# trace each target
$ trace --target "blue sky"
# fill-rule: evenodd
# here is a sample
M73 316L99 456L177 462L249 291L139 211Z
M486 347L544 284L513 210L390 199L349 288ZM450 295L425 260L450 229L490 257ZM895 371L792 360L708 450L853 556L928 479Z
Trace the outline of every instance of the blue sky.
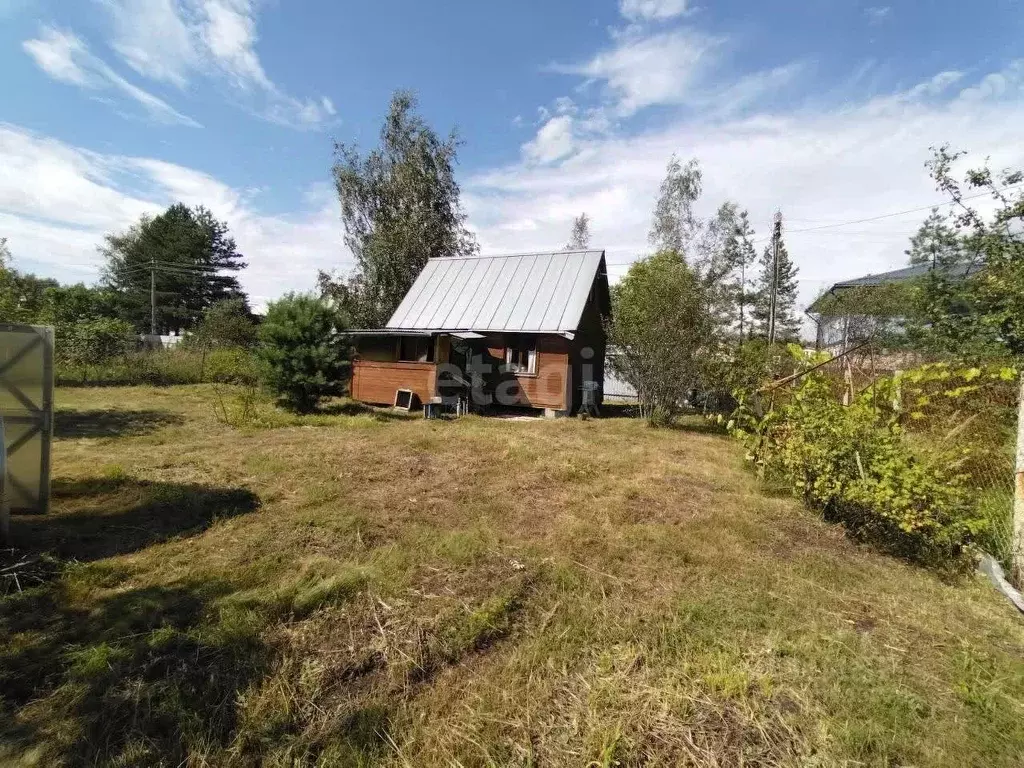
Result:
M593 219L594 244L608 249L613 279L644 251L654 195L670 154L699 158L705 171L704 205L709 212L726 198L740 202L762 234L775 208L783 210L790 252L800 266L804 301L834 279L900 266L907 238L925 214L913 213L859 225L799 230L927 206L940 200L922 168L930 145L947 141L999 166L1023 165L1024 14L1018 1L897 3L645 0L484 3L479 2L346 4L316 0L0 0L0 69L5 73L0 112L0 236L7 236L18 267L65 280L95 280L101 236L177 199L206 205L228 221L251 265L242 279L258 306L287 290L310 289L318 267L343 271L349 266L329 173L333 138L372 146L391 92L400 86L418 91L423 113L440 132L456 126L465 143L458 172L471 222L485 251L535 250L562 246L574 214L585 210Z

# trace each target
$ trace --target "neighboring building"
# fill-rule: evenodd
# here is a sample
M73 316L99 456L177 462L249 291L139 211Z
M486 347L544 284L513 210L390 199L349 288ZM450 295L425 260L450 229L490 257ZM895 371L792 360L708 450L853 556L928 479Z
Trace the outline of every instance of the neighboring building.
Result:
M805 312L817 323L816 344L817 349L842 348L871 336L883 333L901 334L904 327L907 293L884 293L889 286L910 286L916 281L925 277L934 269L941 269L951 280L961 280L982 268L976 264L962 264L946 267L935 267L926 263L901 268L883 273L868 275L835 283L812 303Z
M621 353L614 347L608 347L606 354L606 361L603 388L603 397L618 400L638 401L637 390L628 382L620 378L614 368L614 363Z
M350 389L352 398L369 403L391 405L409 400L409 391L420 404L442 399L447 403L463 402L479 408L493 405L544 409L548 415L577 412L588 390L597 405L601 405L605 350L605 321L610 317L610 297L604 251L588 250L497 256L431 258L384 328L353 331L356 347Z

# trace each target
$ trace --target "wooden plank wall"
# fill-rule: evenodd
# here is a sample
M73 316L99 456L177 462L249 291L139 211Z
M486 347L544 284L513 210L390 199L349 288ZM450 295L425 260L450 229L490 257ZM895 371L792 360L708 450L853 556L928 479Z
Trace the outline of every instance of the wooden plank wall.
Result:
M519 385L519 404L526 407L565 410L567 401L566 394L568 383L570 342L562 337L552 336L538 338L537 355L537 371L536 375L516 374L515 377ZM492 358L503 361L505 357L505 342L501 337L493 337L487 341L488 352Z
M436 376L436 368L434 363L420 362L401 362L391 361L385 362L357 359L352 366L351 395L353 399L372 404L393 405L396 389L411 389L422 404L434 396Z

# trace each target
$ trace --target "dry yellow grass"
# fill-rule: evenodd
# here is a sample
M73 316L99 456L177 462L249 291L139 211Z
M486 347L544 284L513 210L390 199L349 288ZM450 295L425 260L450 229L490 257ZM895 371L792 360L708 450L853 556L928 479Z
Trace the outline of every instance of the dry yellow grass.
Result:
M792 501L762 494L732 441L699 428L656 431L630 419L515 422L468 417L455 422L424 422L336 403L331 414L296 419L263 409L264 428L237 429L217 422L209 387L61 390L54 460L54 513L46 518L15 518L13 529L23 549L78 560L38 587L0 601L0 761L20 765L765 765L1019 765L1024 749L1024 623L980 580L955 584L855 545Z

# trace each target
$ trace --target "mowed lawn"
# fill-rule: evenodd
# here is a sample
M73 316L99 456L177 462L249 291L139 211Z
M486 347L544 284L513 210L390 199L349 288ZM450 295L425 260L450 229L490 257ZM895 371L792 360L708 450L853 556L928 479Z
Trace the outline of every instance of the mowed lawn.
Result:
M735 443L694 423L683 429L651 430L635 419L516 421L477 418L431 423L337 401L322 415L299 419L263 409L266 427L237 429L218 422L213 387L59 390L53 465L53 515L15 518L12 531L23 550L51 553L68 565L42 560L33 567L40 584L0 600L0 765L376 765L417 766L810 765L1019 766L1024 758L1024 621L984 582L971 576L956 584L856 545L792 500L763 495Z

